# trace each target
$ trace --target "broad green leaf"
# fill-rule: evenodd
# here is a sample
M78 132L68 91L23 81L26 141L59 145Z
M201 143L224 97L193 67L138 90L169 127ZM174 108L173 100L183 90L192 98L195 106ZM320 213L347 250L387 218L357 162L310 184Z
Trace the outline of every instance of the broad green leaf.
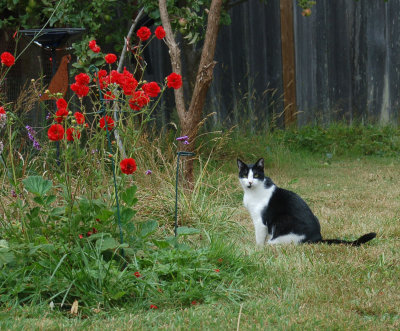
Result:
M194 228L190 228L185 226L181 226L183 227L178 227L177 232L178 235L191 235L200 233L200 230Z
M36 195L41 196L42 196L48 192L52 187L52 182L49 180L47 180L40 176L31 176L23 180L23 183L26 190Z
M113 238L109 237L107 238L102 238L96 241L96 245L101 252L111 249L116 249L120 244Z
M152 220L145 222L140 225L140 237L144 238L155 232L158 226L158 225L157 221L153 220Z
M125 190L125 191L121 193L121 198L127 205L131 207L137 202L137 198L135 198L135 194L137 190L137 187L134 185Z
M122 209L120 215L121 223L127 223L135 216L136 212L136 211L131 208L126 208L126 207Z

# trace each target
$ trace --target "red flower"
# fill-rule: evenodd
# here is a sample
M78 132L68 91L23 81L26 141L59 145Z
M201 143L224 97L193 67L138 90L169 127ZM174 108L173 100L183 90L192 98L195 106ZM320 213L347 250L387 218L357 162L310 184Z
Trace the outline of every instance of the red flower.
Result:
M76 83L75 83L71 85L71 90L75 92L79 98L81 98L85 96L89 93L89 87L87 85L83 85Z
M67 118L68 114L68 110L66 108L62 108L58 110L57 111L55 114L56 115L55 120L58 123L62 123L63 120Z
M129 101L129 105L131 109L139 111L137 110L139 110L149 103L150 101L149 97L147 96L145 92L141 91L136 91L133 96Z
M68 128L66 131L66 136L68 141L74 141L75 138L80 139L81 135L79 131L77 130L76 132L74 128Z
M161 40L162 39L166 36L166 34L164 28L162 26L158 26L155 31L155 34L157 38Z
M87 237L90 237L92 234L92 232L90 231L87 232Z
M157 97L157 96L160 92L161 89L160 89L159 85L155 82L152 82L145 84L142 86L142 90L150 97Z
M56 105L57 105L57 109L61 109L64 108L66 109L68 105L66 101L62 98L61 98L57 100Z
M100 124L100 128L102 128L104 130L108 129L107 130L109 131L113 129L115 124L114 121L110 116L106 115L106 116L101 118L99 122ZM106 126L106 120L107 122L107 129Z
M108 64L112 64L112 63L116 62L117 58L118 57L114 54L110 53L105 56L105 60Z
M137 80L133 77L126 76L124 80L123 85L121 86L125 95L133 95L138 85L138 84Z
M137 167L136 162L133 158L126 158L120 162L120 166L121 170L123 173L128 175L131 174L136 171Z
M74 115L74 116L76 120L77 124L83 124L85 122L85 118L83 114L79 112L75 112Z
M168 88L170 88L179 89L182 85L182 79L181 75L175 73L171 73L168 77L167 75L167 84Z
M79 238L82 239L83 239L83 234L79 234Z
M1 55L1 63L8 67L10 67L15 64L15 59L13 55L11 53L7 52L3 52Z
M89 42L89 47L93 52L98 53L99 53L101 49L100 48L96 43L96 40L93 40Z
M220 272L220 269L214 269L215 272L218 273Z
M191 305L196 305L199 303L195 300L194 299L191 303Z
M155 305L151 304L150 307L150 309L157 309L159 308Z
M107 71L103 69L101 70L99 70L97 74L99 81L101 90L107 87L110 82L109 76L107 76Z
M144 26L137 31L137 35L141 41L144 41L150 38L151 34L151 33L150 29Z
M5 112L4 107L0 107L0 114L6 114L6 110Z
M98 232L96 228L93 227L92 230L93 234L97 233Z
M51 125L48 131L48 138L53 141L58 141L63 139L64 133L64 129L62 125L58 124L54 124L52 125Z
M77 75L76 74L75 79L76 83L80 85L88 85L90 82L90 78L87 74L83 73L81 73Z
M141 276L141 275L137 270L134 274L134 275L136 278L140 278Z

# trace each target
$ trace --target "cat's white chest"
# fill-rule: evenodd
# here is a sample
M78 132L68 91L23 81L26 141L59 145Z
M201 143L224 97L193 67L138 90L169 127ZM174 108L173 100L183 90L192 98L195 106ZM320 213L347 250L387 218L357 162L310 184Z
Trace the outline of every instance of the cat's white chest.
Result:
M249 212L253 221L254 225L262 225L262 218L261 214L263 210L267 207L270 200L275 189L275 184L268 188L265 188L262 184L258 187L254 187L245 189L243 200L244 205Z

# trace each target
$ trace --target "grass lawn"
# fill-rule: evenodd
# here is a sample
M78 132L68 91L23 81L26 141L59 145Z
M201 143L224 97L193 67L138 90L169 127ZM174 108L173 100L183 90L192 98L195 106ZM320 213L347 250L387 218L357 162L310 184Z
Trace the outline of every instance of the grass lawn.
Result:
M277 185L297 192L310 206L321 222L322 234L324 238L354 239L367 232L377 231L377 238L361 247L329 246L325 245L275 246L256 249L253 228L250 218L242 204L242 193L237 177L235 151L220 155L207 165L204 160L201 182L194 198L182 202L180 214L185 223L213 234L222 234L226 243L233 243L239 252L258 266L252 274L246 276L241 285L247 295L243 301L238 303L222 301L210 304L205 303L186 308L177 307L135 311L129 307L107 311L100 311L87 318L69 317L65 314L41 307L29 307L0 311L0 329L77 330L134 330L174 329L181 330L316 330L400 330L400 184L400 161L394 158L378 157L355 157L333 158L328 161L322 156L284 150L273 151L268 155L263 154L239 153L244 160L250 162L261 156L267 158L266 172ZM153 202L158 205L151 212L145 204L155 200L158 194L163 194L163 187L174 184L160 177L138 179L141 195L139 215L171 213L173 206L167 207L161 202ZM150 185L150 180L160 180L157 185ZM199 237L190 240L194 242L204 240Z

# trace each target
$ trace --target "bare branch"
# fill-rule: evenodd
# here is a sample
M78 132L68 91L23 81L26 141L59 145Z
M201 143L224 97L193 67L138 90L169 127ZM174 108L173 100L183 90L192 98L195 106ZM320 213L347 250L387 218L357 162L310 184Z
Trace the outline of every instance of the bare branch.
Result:
M170 58L173 72L174 72L182 76L182 69L180 51L178 44L176 43L170 22L167 9L166 0L159 0L159 7L160 15L163 27L166 33L165 41L169 49ZM174 89L175 101L179 118L184 118L186 113L183 89Z

